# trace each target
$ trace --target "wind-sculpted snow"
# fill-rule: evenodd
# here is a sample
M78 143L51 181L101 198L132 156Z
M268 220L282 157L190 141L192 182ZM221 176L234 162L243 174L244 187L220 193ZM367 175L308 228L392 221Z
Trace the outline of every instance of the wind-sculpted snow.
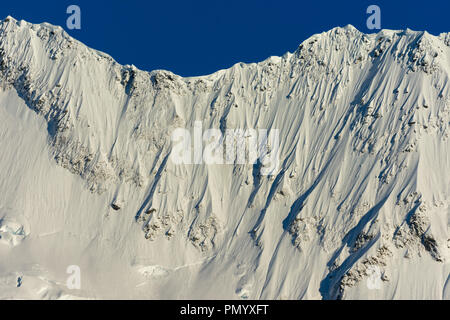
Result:
M111 57L87 47L67 35L61 28L45 24L35 25L8 17L0 23L0 105L3 128L0 137L2 150L6 155L0 163L9 183L18 183L15 189L3 182L0 191L3 206L15 205L31 227L4 256L12 255L15 250L34 250L37 256L27 259L49 271L55 279L64 279L63 262L80 264L89 280L88 288L75 296L127 298L286 298L291 299L384 298L444 298L448 280L450 191L448 173L450 169L450 105L449 82L450 60L449 34L434 36L425 32L384 30L376 34L364 34L350 26L315 35L303 42L296 51L255 64L240 64L204 77L183 78L164 70L148 72L117 64ZM269 175L262 174L265 163L199 164L175 164L172 160L174 144L171 138L175 128L192 129L199 120L203 129L219 129L224 135L231 129L279 131L278 168ZM381 283L377 288L366 284L373 273ZM38 258L43 245L55 252ZM20 269L20 262L10 272L28 272ZM50 297L72 296L58 291ZM13 136L23 137L12 143ZM23 122L23 130L16 129Z

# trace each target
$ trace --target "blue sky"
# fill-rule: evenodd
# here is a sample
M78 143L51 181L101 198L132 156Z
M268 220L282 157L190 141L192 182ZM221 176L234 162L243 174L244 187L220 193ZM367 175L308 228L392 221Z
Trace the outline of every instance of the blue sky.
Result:
M426 30L433 34L450 31L450 0L406 1L311 1L279 0L275 1L231 0L140 1L136 0L117 1L92 0L88 1L42 0L38 1L2 1L0 5L0 19L10 15L17 19L23 19L34 23L47 22L62 26L75 38L96 49L106 52L122 64L133 64L143 70L166 69L183 76L192 76L212 73L220 69L227 68L238 62L259 62L272 55L282 55L288 51L294 51L301 42L313 34L328 30L336 26L351 24L363 32L374 32L366 28L367 15L366 10L369 5L376 4L381 8L381 27L389 29L401 29ZM66 26L67 15L66 10L71 3L81 7L81 30L68 30Z

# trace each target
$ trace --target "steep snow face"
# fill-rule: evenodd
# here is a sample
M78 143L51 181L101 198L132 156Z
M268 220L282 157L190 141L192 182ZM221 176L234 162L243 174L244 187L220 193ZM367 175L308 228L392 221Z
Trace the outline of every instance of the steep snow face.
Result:
M88 48L67 35L63 29L46 24L35 25L9 17L0 22L0 146L2 150L0 193L0 296L16 298L214 298L243 299L449 298L449 280L450 144L450 34L434 36L424 32L384 30L367 36L350 26L315 35L303 42L293 54L270 58L258 64L240 64L204 77L184 78L163 70L148 72L117 64L110 56ZM177 127L193 131L196 121L201 121L202 129L265 129L279 132L279 166L269 175L262 174L263 164L175 164L172 160L174 145L170 137ZM71 290L65 286L68 265L81 266L81 289Z

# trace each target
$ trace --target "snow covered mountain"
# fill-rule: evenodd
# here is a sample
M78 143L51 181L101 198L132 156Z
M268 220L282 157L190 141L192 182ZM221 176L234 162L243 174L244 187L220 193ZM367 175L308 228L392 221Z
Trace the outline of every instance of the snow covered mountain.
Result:
M110 56L89 48L69 36L63 29L45 23L37 25L7 17L0 24L0 298L50 299L95 298L187 299L449 299L450 127L450 33L434 36L425 32L384 30L376 34L363 34L350 25L307 38L294 52L253 64L239 64L207 76L184 78L163 70L147 72L118 64ZM279 131L279 166L269 175L261 174L265 164L175 164L171 157L175 146L170 136L177 127L192 130L199 120L204 129L263 129ZM73 265L81 267L81 288L77 290L66 287L67 267Z

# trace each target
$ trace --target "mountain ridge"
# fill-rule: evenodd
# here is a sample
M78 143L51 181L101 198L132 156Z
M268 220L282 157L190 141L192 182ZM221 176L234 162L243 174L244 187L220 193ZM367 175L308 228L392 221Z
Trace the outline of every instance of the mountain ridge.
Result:
M143 277L144 297L192 297L330 299L363 297L390 298L448 298L448 217L450 202L448 180L441 173L450 171L450 161L443 151L449 148L450 100L448 82L450 66L449 33L433 36L425 32L383 30L376 34L365 35L351 26L336 28L305 40L294 53L269 58L257 64L239 64L206 76L184 78L164 70L142 71L133 66L117 64L112 57L89 48L68 36L62 28L21 22L9 17L0 23L0 80L4 96L0 101L8 105L18 105L21 100L46 124L46 157L71 173L55 179L58 183L88 187L90 196L79 191L80 196L96 203L95 208L83 207L92 216L87 219L77 206L64 208L59 214L75 226L56 225L54 229L67 228L78 237L88 229L89 241L74 245L75 252L88 248L103 257L91 264L101 266L109 261L132 273L133 280ZM207 129L260 128L280 131L280 169L264 177L258 165L174 165L171 161L173 146L170 133L178 127L192 129L199 119ZM16 209L5 217L17 224L37 225L36 218L48 222L55 215L46 202L54 196L44 189L43 198L35 202L45 214ZM107 244L103 238L123 249L125 263L101 252ZM22 242L12 250L19 250L36 241L36 232L27 227ZM372 290L364 283L374 269L379 270L380 289ZM66 294L64 289L51 287L45 291L54 299ZM26 223L14 216L16 211L25 211ZM166 248L177 256L161 254L157 248ZM194 279L189 286L181 280L187 276ZM434 270L436 275L423 275L423 270ZM67 235L61 234L58 242L68 241ZM43 166L43 172L60 172ZM71 193L64 201L73 205ZM29 206L18 199L17 207ZM18 167L17 176L27 177ZM38 185L52 184L44 179ZM61 246L49 241L51 248Z

